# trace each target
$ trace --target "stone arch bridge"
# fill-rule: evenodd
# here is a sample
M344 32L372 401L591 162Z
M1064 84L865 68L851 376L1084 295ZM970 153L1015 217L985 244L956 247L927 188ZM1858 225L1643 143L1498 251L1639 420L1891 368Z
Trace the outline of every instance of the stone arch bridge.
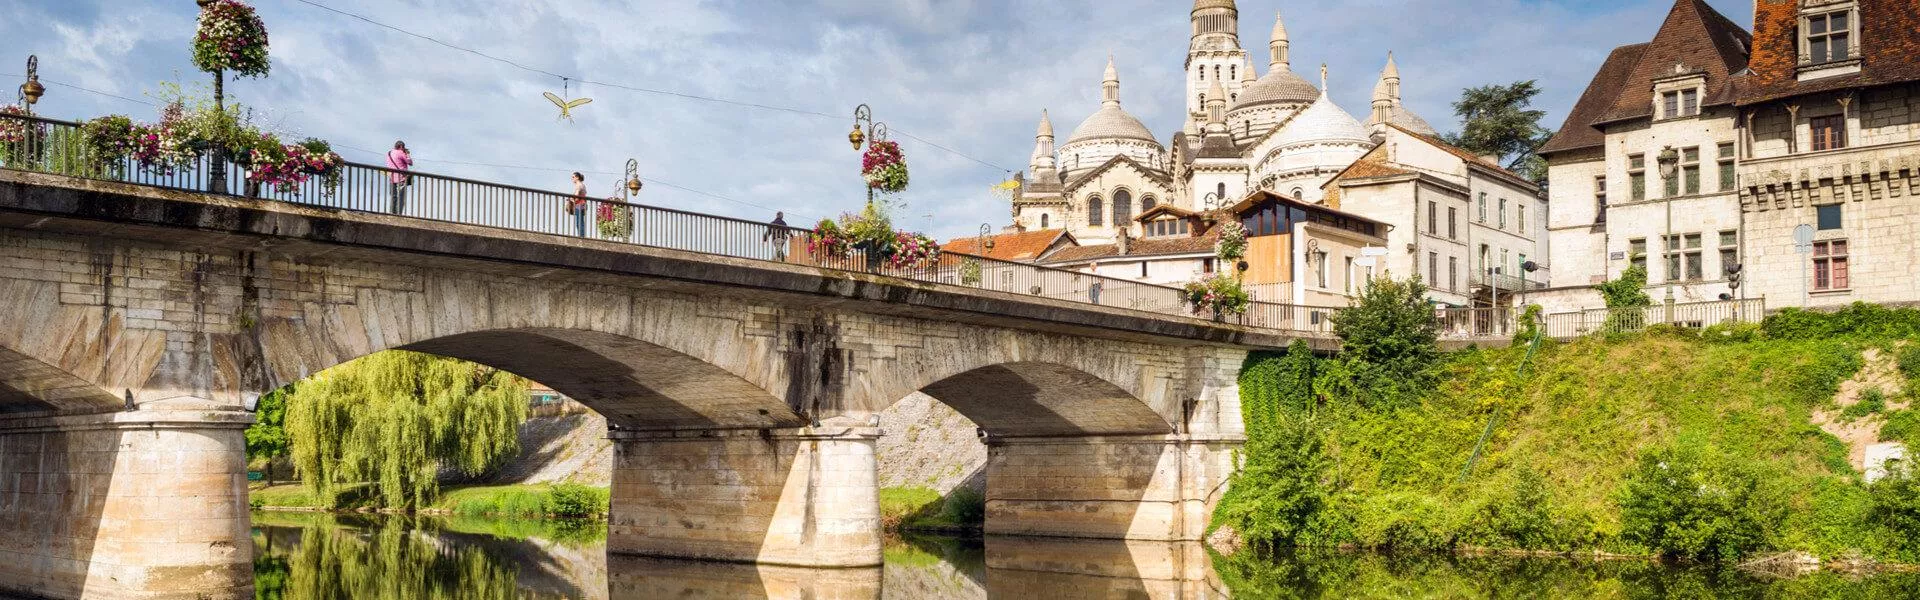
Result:
M1247 350L1291 342L1274 334L1201 320L778 263L0 170L0 578L0 587L51 597L191 597L245 592L252 585L242 430L258 396L327 368L381 350L406 349L466 359L522 374L579 400L607 417L617 452L609 549L617 553L809 566L868 566L881 562L874 453L876 413L913 392L926 392L974 420L989 438L988 529L991 533L1186 541L1199 538L1244 438L1234 380Z

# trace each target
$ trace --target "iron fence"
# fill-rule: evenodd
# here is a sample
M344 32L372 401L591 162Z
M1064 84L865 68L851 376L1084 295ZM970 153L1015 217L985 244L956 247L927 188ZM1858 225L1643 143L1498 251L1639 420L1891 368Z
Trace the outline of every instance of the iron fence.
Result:
M1558 338L1569 338L1595 334L1616 334L1643 331L1649 326L1666 325L1692 329L1702 329L1716 325L1735 323L1759 323L1765 318L1766 311L1764 299L1739 300L1655 305L1646 307L1622 309L1593 309L1576 312L1547 315L1542 319L1546 334Z
M282 188L253 182L247 164L227 160L224 178L216 183L211 173L212 153L203 154L180 168L161 174L129 158L103 161L90 158L79 123L35 117L0 115L0 168L53 174L204 193L218 193L338 209L592 239L747 259L805 265L1169 315L1204 318L1214 315L1194 315L1182 290L1172 287L950 252L920 264L898 264L856 250L844 256L815 255L807 246L810 230L638 204L618 199L587 197L415 171L398 171L381 166L347 162L332 174ZM1325 332L1331 308L1253 301L1245 315L1217 316L1212 320L1285 331Z
M1443 337L1450 338L1509 337L1514 334L1516 326L1515 309L1507 307L1495 308L1441 308L1435 310L1435 318L1439 334Z

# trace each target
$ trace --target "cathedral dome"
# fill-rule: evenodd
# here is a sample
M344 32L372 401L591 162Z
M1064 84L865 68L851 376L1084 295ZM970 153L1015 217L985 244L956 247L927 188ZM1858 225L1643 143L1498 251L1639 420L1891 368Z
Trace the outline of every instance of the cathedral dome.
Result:
M1367 129L1356 119L1336 105L1323 91L1311 105L1302 111L1283 128L1276 140L1278 147L1289 147L1313 143L1346 142L1371 144L1371 137Z
M1246 108L1272 104L1297 103L1301 104L1310 103L1320 96L1320 92L1315 86L1285 67L1274 69L1241 92L1238 102L1232 107L1235 111Z
M1109 105L1103 107L1091 115L1077 127L1068 139L1068 144L1105 139L1130 139L1158 143L1151 131L1139 120L1125 111L1117 105Z

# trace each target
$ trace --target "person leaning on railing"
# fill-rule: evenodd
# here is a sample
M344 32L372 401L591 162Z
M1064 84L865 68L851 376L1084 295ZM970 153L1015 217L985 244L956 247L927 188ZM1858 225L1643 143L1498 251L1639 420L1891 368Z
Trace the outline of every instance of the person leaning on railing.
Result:
M388 154L388 166L392 171L390 178L392 187L391 206L391 213L397 215L404 214L407 193L411 177L408 172L414 163L404 141L396 141L393 148Z
M583 238L587 237L586 228L587 202L587 190L584 180L584 176L579 172L573 172L572 177L575 189L574 197L566 201L566 210L572 215L576 230L576 235Z

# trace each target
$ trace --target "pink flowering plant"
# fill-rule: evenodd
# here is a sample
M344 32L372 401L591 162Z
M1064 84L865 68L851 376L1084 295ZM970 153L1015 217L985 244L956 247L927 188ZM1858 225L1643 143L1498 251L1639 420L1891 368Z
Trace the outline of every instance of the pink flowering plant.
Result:
M851 255L852 239L833 219L822 219L807 236L807 247L810 255L819 257L843 259Z
M869 144L863 158L862 175L870 188L883 193L897 193L905 190L909 182L907 167L898 143L890 141L874 141Z
M1182 289L1183 298L1192 308L1194 314L1202 314L1210 311L1216 315L1237 315L1245 313L1250 303L1250 298L1238 279L1222 274L1216 274L1199 280L1187 283Z
M85 160L89 169L102 173L119 173L124 167L124 160L133 154L138 143L138 125L125 115L107 115L87 121L81 126Z
M26 141L37 133L43 135L46 127L42 124L27 121L23 119L5 118L6 117L26 117L28 113L25 108L17 104L0 105L0 143L16 143Z
M597 212L597 229L603 239L615 240L628 238L634 232L634 221L631 208L620 196L614 196L599 204Z
M237 0L217 0L202 9L199 17L197 34L192 47L192 58L196 67L207 72L230 72L242 77L265 77L270 72L268 31L252 7Z
M919 269L933 265L937 261L940 250L936 241L922 233L895 232L894 250L887 258L887 266L897 269Z

